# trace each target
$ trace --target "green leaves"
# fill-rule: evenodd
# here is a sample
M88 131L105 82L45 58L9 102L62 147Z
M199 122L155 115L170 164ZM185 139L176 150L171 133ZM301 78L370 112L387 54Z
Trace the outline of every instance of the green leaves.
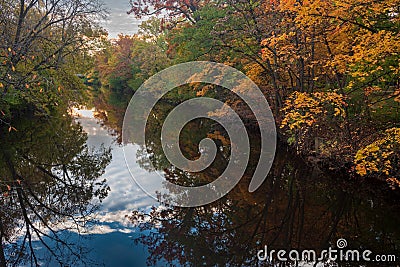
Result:
M101 5L98 1L81 0L65 2L61 1L33 1L29 2L24 0L17 2L2 2L0 6L2 19L0 21L0 41L2 45L0 49L0 79L1 83L0 108L6 112L17 112L26 108L37 114L47 115L55 106L68 105L70 101L74 101L73 97L78 98L78 92L82 91L83 85L75 75L86 71L91 63L90 52L96 44L95 40L101 37L103 33L96 28L95 21L103 12ZM62 88L67 90L58 90Z

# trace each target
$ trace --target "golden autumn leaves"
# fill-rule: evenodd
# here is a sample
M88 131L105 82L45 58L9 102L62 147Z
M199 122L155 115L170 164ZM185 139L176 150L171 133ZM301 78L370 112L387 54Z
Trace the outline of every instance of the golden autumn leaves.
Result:
M335 117L345 117L345 110L344 108L346 104L344 100L346 98L342 95L334 92L317 92L313 93L299 92L295 92L285 101L285 106L282 110L284 114L281 124L281 128L288 127L290 131L306 126L311 126L323 117L331 115Z
M398 163L399 159L399 128L394 127L399 120L395 118L400 100L399 78L400 70L399 56L400 48L400 20L398 11L399 1L348 0L330 1L301 1L289 0L268 2L265 7L272 13L279 13L275 28L261 42L261 57L274 67L275 76L281 86L290 90L284 98L280 124L289 136L288 142L294 144L297 149L305 153L316 153L321 142L325 149L327 157L339 156L343 161L352 162L356 173L361 176L373 176L388 182L392 188L400 188Z
M346 115L345 108L347 104L343 95L332 92L319 92L315 93L295 92L285 101L285 107L281 110L283 113L283 117L280 128L286 128L288 133L294 135L296 131L303 130L312 126L319 126L317 124L330 119L328 117L336 117L345 119ZM400 147L400 128L395 127L387 129L381 137L375 141L359 149L355 154L353 163L356 173L361 176L374 175L380 175L385 179L392 189L400 188L400 180L395 177L398 167L398 163Z
M400 188L400 183L399 178L393 177L393 173L398 167L398 162L400 147L400 128L394 127L386 130L382 138L381 138L361 149L356 153L354 161L356 171L359 175L364 176L371 174L378 174L386 176L386 180L392 188Z

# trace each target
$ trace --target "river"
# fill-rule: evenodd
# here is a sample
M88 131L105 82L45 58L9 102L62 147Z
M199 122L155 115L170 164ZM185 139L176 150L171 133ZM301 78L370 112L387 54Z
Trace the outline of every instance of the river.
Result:
M68 252L61 257L72 266L254 266L283 266L291 264L276 261L270 264L257 258L258 252L267 248L271 250L297 250L312 249L319 253L330 247L337 248L339 240L347 242L343 249L371 250L372 255L400 255L400 213L398 201L391 200L389 191L382 186L360 181L352 181L345 177L327 175L317 168L306 163L283 146L278 146L274 164L267 178L259 189L251 194L247 189L257 161L257 152L250 157L250 164L242 180L229 194L217 201L202 207L192 208L169 207L161 204L142 191L131 175L145 177L159 169L167 178L182 184L196 180L202 183L208 182L223 170L229 150L223 141L214 163L202 173L190 175L170 166L165 158L158 140L159 128L156 121L150 121L147 150L134 144L126 144L131 150L136 151L137 159L131 159L131 174L126 166L122 145L118 141L118 134L95 117L93 110L76 110L78 121L87 135L86 145L91 148L111 147L112 158L98 180L105 179L110 190L101 202L97 202L98 208L93 214L94 218L81 229L68 227L68 221L57 226L63 240L69 240L79 252L81 259L72 261ZM182 135L182 149L185 156L195 158L198 153L197 144L210 130L210 124L198 120L188 124ZM34 246L44 266L55 266L59 264L57 258L50 254L40 240L34 240ZM343 266L361 266L359 262L342 260L336 261ZM257 150L257 137L252 137L252 152ZM143 153L151 153L152 166L143 157ZM298 266L324 266L323 264L315 265L301 261ZM379 266L397 266L397 262L380 263ZM325 266L337 266L332 262L327 261ZM378 266L373 262L362 266ZM47 238L50 245L56 244Z

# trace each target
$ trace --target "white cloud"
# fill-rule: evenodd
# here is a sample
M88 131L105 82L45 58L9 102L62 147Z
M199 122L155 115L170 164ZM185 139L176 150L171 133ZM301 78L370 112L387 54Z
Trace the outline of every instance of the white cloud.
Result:
M128 15L127 12L130 9L129 0L104 0L105 6L108 9L109 15L107 20L101 22L101 26L105 28L109 33L109 38L116 38L118 34L123 33L121 34L126 34L131 35L137 33L138 27L140 25L141 21L135 18L134 15Z

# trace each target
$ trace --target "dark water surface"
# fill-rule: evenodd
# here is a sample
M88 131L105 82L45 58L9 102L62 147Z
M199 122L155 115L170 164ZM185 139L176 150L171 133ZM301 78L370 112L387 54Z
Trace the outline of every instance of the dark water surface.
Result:
M266 246L270 249L300 250L313 249L319 252L330 247L335 248L338 239L343 238L347 241L346 249L371 250L373 254L397 255L397 261L388 263L359 263L352 261L338 263L342 266L398 266L400 253L400 213L398 201L391 200L390 192L377 185L352 181L342 177L332 177L307 164L279 145L271 172L261 187L254 193L248 193L248 186L257 161L257 134L252 137L252 153L246 174L232 191L221 199L204 207L188 208L167 207L146 195L134 182L126 166L122 145L116 142L117 137L108 129L99 124L92 111L81 110L78 120L87 136L86 144L97 149L111 147L112 158L99 180L105 179L110 190L93 213L95 219L80 229L68 227L70 219L56 226L61 238L72 242L82 259L73 261L74 255L65 250L60 243L61 259L71 266L135 266L187 266L286 266L282 263L273 265L257 259L257 252ZM181 149L186 157L194 159L199 156L198 144L201 139L212 136L220 148L214 163L203 172L195 174L185 173L169 164L163 153L159 138L160 130L158 116L148 122L147 150L134 144L127 144L138 153L136 159L127 159L136 163L131 171L134 176L144 177L155 171L161 171L167 179L183 185L205 184L211 181L223 171L229 157L229 141L215 125L206 121L194 121L186 126L181 135ZM48 253L41 241L36 239L33 244L43 266L59 266L56 257ZM321 262L317 265L301 262L297 266L324 266ZM55 242L44 236L45 241L55 246ZM152 165L144 156L148 152ZM77 201L72 205L83 205L82 201ZM30 265L28 258L24 265ZM324 265L335 266L332 262Z

